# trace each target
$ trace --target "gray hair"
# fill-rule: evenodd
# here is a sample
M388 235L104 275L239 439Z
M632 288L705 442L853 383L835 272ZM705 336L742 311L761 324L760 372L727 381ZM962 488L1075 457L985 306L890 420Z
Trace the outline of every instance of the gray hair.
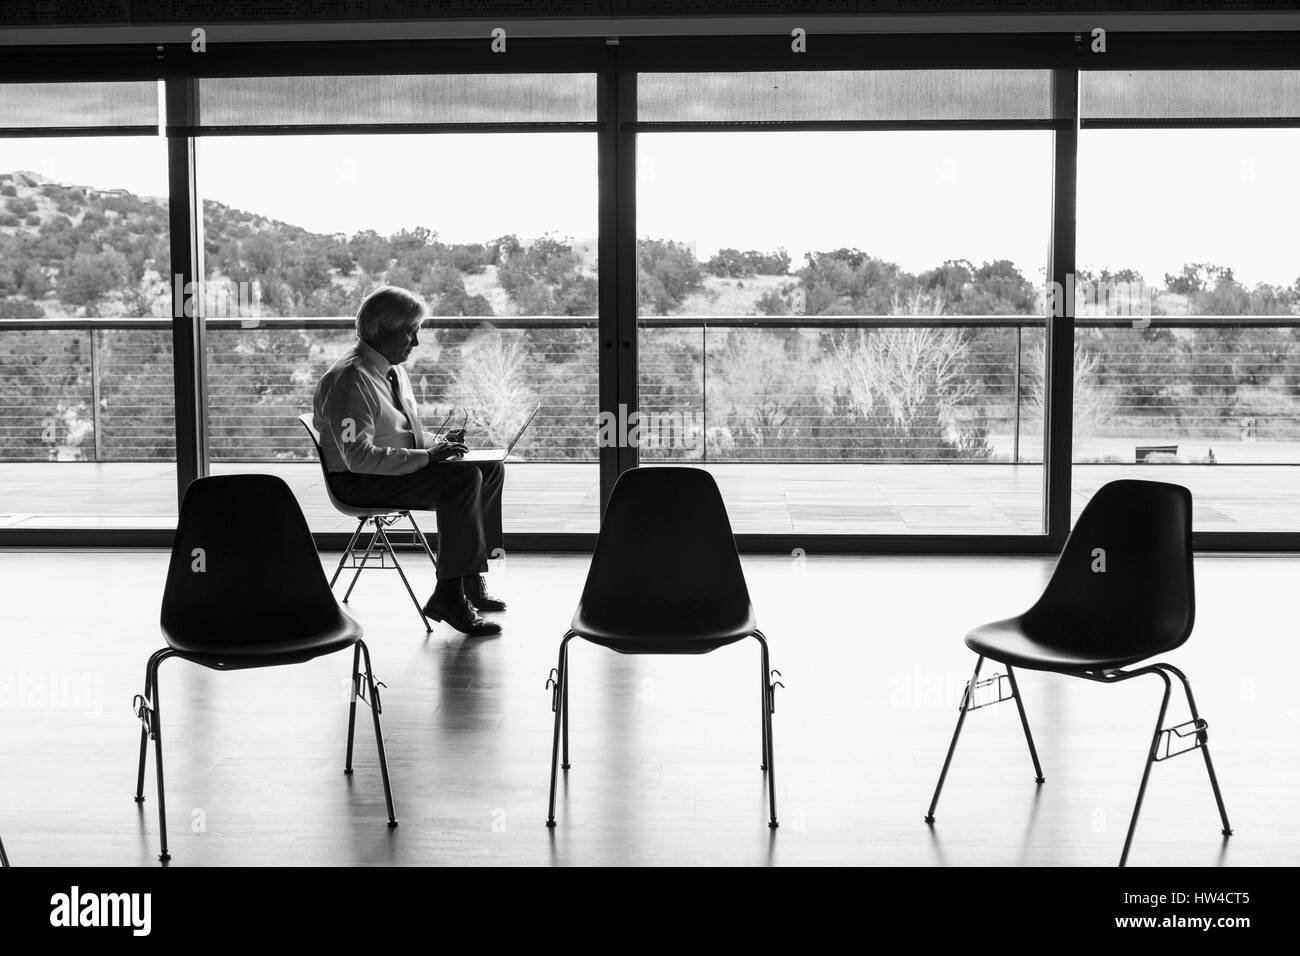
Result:
M427 306L419 297L404 289L393 286L381 286L368 294L362 303L356 317L356 335L364 342L371 342L378 336L424 318L428 312Z

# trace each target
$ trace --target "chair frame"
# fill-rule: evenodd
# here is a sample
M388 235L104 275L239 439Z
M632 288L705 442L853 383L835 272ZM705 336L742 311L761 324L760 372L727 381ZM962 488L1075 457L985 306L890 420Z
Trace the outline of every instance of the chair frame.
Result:
M549 808L546 826L553 829L557 824L555 813L557 795L558 769L570 770L569 725L569 673L568 646L571 639L584 636L570 628L561 640L557 667L551 670L545 685L552 693L551 707L555 714L551 766ZM769 829L775 829L779 826L776 809L774 755L772 727L772 716L775 712L775 689L786 686L777 678L782 676L780 671L771 669L768 643L762 632L756 629L750 635L760 644L760 719L762 746L760 769L767 775L769 811Z
M330 580L331 590L345 566L355 568L355 572L342 600L346 605L363 570L396 570L427 632L432 632L432 627L398 560L396 546L391 540L386 529L403 518L411 524L411 542L397 542L413 550L422 550L429 556L436 573L437 559L425 536L410 511L391 511L380 511L362 516L348 543ZM355 547L357 540L372 523L374 529L364 550ZM371 565L370 559L377 556L379 564ZM392 565L386 563L385 555L391 557Z
M159 693L158 673L161 663L171 657L193 660L190 656L170 648L159 649L150 658L147 665L144 694L134 697L133 708L142 725L140 739L138 772L135 802L141 805L145 799L144 791L148 743L151 739L154 744L161 849L159 860L165 862L171 859L168 847L165 802L161 712ZM363 640L358 639L354 646L352 685L344 775L352 775L355 724L358 699L371 709L390 829L397 826L380 718L382 706L379 688L387 686L374 678L369 651ZM361 667L363 657L365 666L363 675Z
M0 868L6 868L10 867L10 863L4 848L2 840L0 840Z
M1222 824L1221 834L1226 838L1233 835L1208 746L1208 723L1200 716L1188 679L1179 669L1167 663L1158 662L1130 670L1116 668L1091 671L1046 671L1102 683L1112 684L1144 676L1157 676L1163 681L1164 689L1134 806L1119 862L1120 867L1126 866L1152 768L1155 763L1196 750L1202 753ZM1012 693L1006 697L1001 696L1000 687L998 700L974 705L975 690L1000 680L1002 675L996 674L981 683L978 675L986 657L979 654L972 676L963 693L957 722L925 820L927 824L933 825L938 802L968 711L1013 699L1016 703L1035 771L1035 782L1040 785L1045 782L1013 669L1005 664ZM1164 726L1172 690L1171 674L1183 687L1192 719L1182 724ZM1174 740L1191 738L1192 742L1181 750L1173 751ZM1162 739L1166 750L1161 754Z
M309 413L305 413L297 418L307 432L316 452L327 494L332 504L341 513L358 518L358 524L351 537L330 580L331 590L346 565L356 570L341 602L346 605L363 570L397 570L404 586L421 619L427 633L431 633L432 627L400 564L396 552L396 547L389 537L386 529L404 518L411 526L411 541L399 543L413 550L423 550L429 557L437 572L437 558L410 510L396 509L366 509L343 505L334 496L328 484L329 478L325 465L319 439ZM370 524L375 528L364 551L355 547L357 541ZM372 566L369 561L376 555L380 563ZM385 556L391 557L392 565L387 564Z

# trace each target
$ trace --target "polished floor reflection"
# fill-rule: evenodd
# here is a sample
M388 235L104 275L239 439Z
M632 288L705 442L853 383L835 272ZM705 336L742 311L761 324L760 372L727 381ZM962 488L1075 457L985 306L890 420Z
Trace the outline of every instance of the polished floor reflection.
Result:
M349 656L258 672L218 673L171 660L161 670L172 865L346 864L662 864L1113 865L1118 857L1160 694L1156 680L1111 687L1021 672L1021 686L1048 782L1037 788L1013 705L993 706L970 715L933 830L922 822L974 657L960 642L965 629L1025 608L1045 583L1051 562L1043 558L747 557L744 561L759 617L783 677L774 724L780 830L768 832L753 679L757 652L748 642L697 658L624 657L581 642L572 651L572 766L561 786L557 829L545 828L551 723L546 677L586 573L585 556L509 555L492 585L512 603L500 638L467 641L440 625L426 638L396 578L372 575L352 599L386 689L383 717L400 827L388 831L373 744L360 734L356 775L343 776ZM157 615L167 556L162 552L4 552L0 556L6 599L0 624L0 830L14 865L157 865L156 809L132 802L139 725L130 711L149 653L161 645ZM1236 834L1224 844L1202 762L1194 755L1156 765L1130 863L1137 866L1300 864L1300 823L1294 811L1300 778L1292 599L1300 557L1198 557L1198 621L1190 643L1167 659L1187 671L1209 724L1211 745ZM417 589L429 588L431 572L419 571Z

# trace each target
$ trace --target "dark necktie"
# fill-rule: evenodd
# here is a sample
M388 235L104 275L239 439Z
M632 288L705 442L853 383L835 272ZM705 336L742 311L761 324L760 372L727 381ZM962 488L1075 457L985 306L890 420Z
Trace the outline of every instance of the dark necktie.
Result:
M402 413L407 422L408 426L414 431L414 427L407 412L403 401L402 400L399 380L396 368L390 367L387 376L391 386L392 397L395 405Z

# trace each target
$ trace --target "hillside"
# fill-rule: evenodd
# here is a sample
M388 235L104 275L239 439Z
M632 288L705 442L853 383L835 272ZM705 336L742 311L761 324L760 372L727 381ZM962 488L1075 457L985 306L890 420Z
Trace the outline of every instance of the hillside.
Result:
M511 234L481 243L449 244L423 226L385 237L369 230L352 236L326 235L220 203L204 202L205 265L210 283L256 283L262 315L346 315L354 312L367 288L384 281L416 289L440 315L517 314L522 306L545 313L593 314L595 304L595 240L575 242L544 237L527 245ZM170 312L167 200L118 190L58 183L32 170L0 172L0 317L19 318L106 316L165 316Z

